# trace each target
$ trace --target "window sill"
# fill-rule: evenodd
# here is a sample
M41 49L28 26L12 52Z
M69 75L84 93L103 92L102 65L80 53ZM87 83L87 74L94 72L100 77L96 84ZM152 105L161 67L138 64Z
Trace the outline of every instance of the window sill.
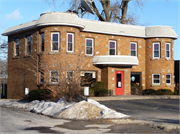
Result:
M173 59L169 59L167 58L164 60L173 61Z
M166 87L173 87L173 85L169 84L167 84Z
M157 86L158 87L162 86L158 84L153 84L150 86L155 87Z
M19 56L16 56L11 59L19 59Z
M154 59L149 59L152 60L161 60L161 58L152 58Z
M76 55L75 54L77 53L73 52L66 52L66 54Z
M95 55L93 55L84 55L87 57L91 57Z
M27 56L23 56L23 58L30 58L32 56L30 55L25 55Z
M49 52L48 54L52 55L55 54L60 54L60 52Z

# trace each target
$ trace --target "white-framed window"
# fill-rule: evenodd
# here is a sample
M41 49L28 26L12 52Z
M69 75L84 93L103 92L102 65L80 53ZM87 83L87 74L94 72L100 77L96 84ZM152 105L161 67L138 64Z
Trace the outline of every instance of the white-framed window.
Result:
M153 58L160 58L160 52L161 48L160 47L160 43L153 43Z
M55 84L59 83L59 71L55 70L51 70L50 73L50 83L54 83Z
M15 56L19 56L19 38L16 38L15 41Z
M109 55L116 55L116 41L114 41L110 40L109 43Z
M170 43L166 43L166 58L169 59L170 59L171 55L171 50L170 52L171 48L171 44Z
M86 38L86 45L85 49L86 55L93 55L93 39L91 38Z
M70 33L67 33L67 52L74 52L74 34Z
M161 83L161 74L152 74L153 77L152 78L153 85L154 84L160 85Z
M170 85L171 83L171 74L166 74L166 84Z
M51 51L56 52L60 51L59 50L59 33L58 32L55 32L51 33Z
M26 55L30 55L31 53L31 36L27 36L27 38L26 42L27 40L26 45Z
M74 78L74 71L69 70L71 71L66 71L66 78L69 79Z
M130 44L131 52L131 56L137 56L137 43L135 42L131 42Z
M44 33L42 33L41 36L41 52L44 52Z

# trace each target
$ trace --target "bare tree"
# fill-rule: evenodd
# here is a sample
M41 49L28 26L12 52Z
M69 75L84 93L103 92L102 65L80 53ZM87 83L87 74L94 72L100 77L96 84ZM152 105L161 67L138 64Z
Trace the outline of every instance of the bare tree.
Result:
M137 18L135 14L128 14L128 5L131 0L83 0L86 1L89 6L95 15L100 21L115 22L125 24L137 24L138 16ZM65 0L61 1L61 5L63 5L66 3L70 5L69 9L72 11L76 11L82 17L87 13L88 13L87 11L79 12L78 11L81 0L68 0L64 1ZM137 7L143 8L143 0L134 0ZM49 3L51 3L51 2L55 5L56 5L56 1L59 1L57 0L43 0Z

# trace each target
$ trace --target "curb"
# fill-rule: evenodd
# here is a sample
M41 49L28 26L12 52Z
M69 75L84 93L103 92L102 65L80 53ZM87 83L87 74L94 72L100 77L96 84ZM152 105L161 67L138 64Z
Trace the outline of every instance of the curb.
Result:
M117 100L138 100L153 99L180 99L180 96L176 95L178 96L120 96L122 97L118 96L104 97L89 97L88 99L96 100L97 101L102 101Z

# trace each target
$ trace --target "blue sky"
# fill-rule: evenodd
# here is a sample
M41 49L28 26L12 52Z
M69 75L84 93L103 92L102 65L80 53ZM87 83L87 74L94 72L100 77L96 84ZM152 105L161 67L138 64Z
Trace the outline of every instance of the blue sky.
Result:
M62 1L63 0L58 0L61 2L57 2L56 1L55 6L46 2L43 0L0 0L0 23L2 28L0 29L0 33L4 32L7 28L24 23L30 21L38 19L41 13L51 11L57 11L64 12L68 10L68 5L60 6ZM172 26L179 37L180 35L180 0L144 0L144 6L142 10L136 6L134 2L132 0L129 4L128 12L133 13L140 17L138 22L141 24L148 23L147 27L148 26L152 26L159 25ZM174 59L176 60L180 60L180 39L178 39L174 41ZM91 19L95 17L93 17L89 15L85 15L87 19ZM3 39L8 39L5 37L3 37Z

